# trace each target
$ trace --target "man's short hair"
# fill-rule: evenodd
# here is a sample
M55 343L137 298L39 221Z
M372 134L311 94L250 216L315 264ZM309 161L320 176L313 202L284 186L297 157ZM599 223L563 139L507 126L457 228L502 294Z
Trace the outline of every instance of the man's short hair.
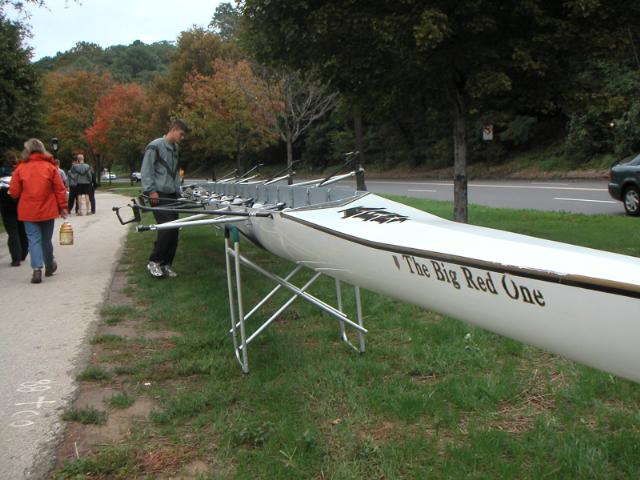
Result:
M169 130L177 129L181 130L186 133L189 133L190 131L189 127L187 125L183 120L179 119L175 119L171 122Z

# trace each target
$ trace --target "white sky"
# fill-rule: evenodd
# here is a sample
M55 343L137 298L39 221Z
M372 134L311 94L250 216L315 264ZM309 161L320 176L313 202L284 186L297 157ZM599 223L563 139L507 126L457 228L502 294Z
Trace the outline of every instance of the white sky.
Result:
M81 0L81 4L69 0L46 0L47 9L30 7L31 17L28 21L31 26L33 37L27 40L27 44L33 48L33 62L45 56L54 56L59 52L67 51L80 41L92 42L104 47L115 45L128 45L137 39L147 44L162 40L175 41L180 32L187 30L194 25L205 27L209 24L219 3L232 0Z

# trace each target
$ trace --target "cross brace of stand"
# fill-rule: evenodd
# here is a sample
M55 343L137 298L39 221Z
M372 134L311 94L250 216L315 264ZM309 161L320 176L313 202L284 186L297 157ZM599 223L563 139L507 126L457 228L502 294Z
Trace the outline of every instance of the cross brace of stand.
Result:
M364 334L368 332L363 326L361 297L359 287L354 285L356 308L356 321L351 320L343 311L342 288L340 280L336 279L336 289L337 307L332 306L307 292L310 287L322 274L316 271L302 287L295 286L290 280L305 267L299 264L283 278L266 270L244 256L240 252L239 232L236 227L226 226L225 231L225 256L231 327L229 332L232 336L234 352L243 373L249 373L248 346L261 333L298 298L305 300L338 320L340 329L340 337L347 345L360 353L365 353L365 343ZM242 290L241 266L246 266L278 284L245 315ZM247 320L269 301L279 290L284 288L294 294L278 308L272 315L248 335L247 329ZM350 341L347 334L347 327L356 331L358 338L357 346Z

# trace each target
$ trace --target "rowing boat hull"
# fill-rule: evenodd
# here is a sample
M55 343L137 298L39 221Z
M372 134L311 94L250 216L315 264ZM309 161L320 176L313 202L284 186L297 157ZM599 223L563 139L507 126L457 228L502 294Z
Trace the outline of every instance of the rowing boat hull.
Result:
M273 218L253 218L238 225L242 231L272 253L344 281L466 321L498 333L557 353L579 362L640 382L640 282L640 259L491 229L454 223L370 193L337 204L287 210L273 214Z

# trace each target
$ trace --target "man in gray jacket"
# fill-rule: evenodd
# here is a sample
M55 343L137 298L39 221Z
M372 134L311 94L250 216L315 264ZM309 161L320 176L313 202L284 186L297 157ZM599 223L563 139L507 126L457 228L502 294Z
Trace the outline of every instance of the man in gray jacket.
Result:
M175 202L180 193L180 186L178 145L184 138L189 128L180 120L174 120L171 125L168 134L149 143L145 149L141 170L141 181L143 193L148 196L152 206L160 206ZM179 233L178 229L158 230L156 240L147 267L151 275L156 278L168 277L173 278L176 274L171 267L177 249ZM176 220L179 214L170 212L154 212L155 219L158 224Z
M77 156L75 156L73 162L72 166L67 175L69 189L68 200L68 209L70 215L73 210L75 204L75 213L78 214L79 212L79 206L77 200L77 173L75 173L73 167L78 163Z
M70 175L74 175L76 183L76 212L78 216L83 214L81 203L84 203L84 214L89 216L92 212L90 208L90 192L92 176L90 166L84 162L84 155L79 153L76 157L76 161L72 166L69 172Z

